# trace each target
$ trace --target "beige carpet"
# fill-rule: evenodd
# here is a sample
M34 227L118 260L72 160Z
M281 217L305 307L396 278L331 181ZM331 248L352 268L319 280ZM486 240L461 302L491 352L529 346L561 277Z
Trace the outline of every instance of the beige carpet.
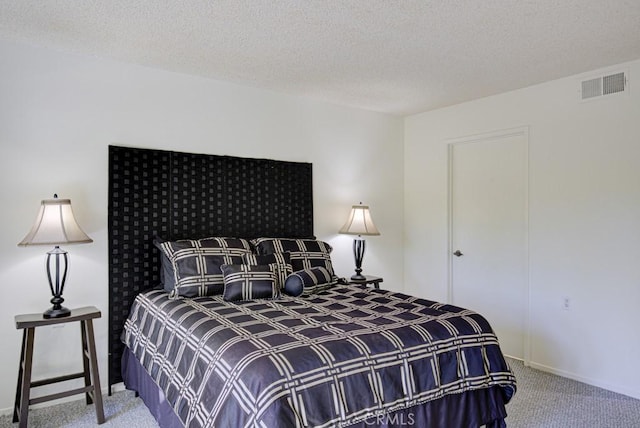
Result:
M518 384L518 389L513 399L507 406L508 417L506 421L509 428L630 428L640 428L640 401L632 398L568 379L525 367L522 362L509 359L509 363L515 373Z

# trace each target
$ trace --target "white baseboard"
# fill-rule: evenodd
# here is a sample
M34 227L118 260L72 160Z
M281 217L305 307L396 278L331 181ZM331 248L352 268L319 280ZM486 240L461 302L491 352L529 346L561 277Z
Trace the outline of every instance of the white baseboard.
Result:
M570 372L530 361L528 362L524 361L524 365L529 367L546 372L567 378L601 388L617 393L625 395L636 399L640 399L640 390L636 389L632 389L600 381L596 379L586 377Z

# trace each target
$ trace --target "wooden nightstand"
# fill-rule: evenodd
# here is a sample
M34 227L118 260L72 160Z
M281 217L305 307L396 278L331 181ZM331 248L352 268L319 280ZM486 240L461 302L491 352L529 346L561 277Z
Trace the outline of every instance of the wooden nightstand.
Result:
M99 425L105 421L98 369L93 326L92 320L101 317L101 312L96 308L91 306L72 310L69 316L57 318L44 318L42 313L17 315L15 317L16 329L24 329L13 418L13 422L20 422L20 427L27 427L28 411L30 405L78 394L86 393L86 404L95 403L97 421ZM83 372L31 382L35 328L43 326L47 326L71 322L80 322L82 338ZM30 389L36 387L70 380L77 378L84 378L85 387L35 398L30 398Z
M349 279L349 284L355 284L366 285L373 284L373 285L376 289L380 289L379 285L382 281L383 283L383 278L381 277L365 275L365 279L363 280L359 280Z

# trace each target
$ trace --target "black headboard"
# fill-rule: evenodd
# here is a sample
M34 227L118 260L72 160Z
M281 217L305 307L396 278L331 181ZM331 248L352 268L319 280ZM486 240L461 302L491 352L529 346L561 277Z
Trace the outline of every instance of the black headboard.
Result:
M109 195L108 218L109 252L109 391L114 383L121 382L121 356L124 349L120 336L132 302L138 293L155 287L159 282L159 254L151 242L156 235L169 240L215 236L254 238L264 236L306 238L313 236L312 164L290 162L109 146Z

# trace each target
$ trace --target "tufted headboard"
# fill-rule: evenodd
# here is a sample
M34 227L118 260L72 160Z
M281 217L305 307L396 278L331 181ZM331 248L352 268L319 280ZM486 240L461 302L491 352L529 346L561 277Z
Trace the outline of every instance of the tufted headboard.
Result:
M144 149L114 146L109 146L109 193L108 216L109 256L109 387L121 381L121 357L124 347L120 337L130 307L136 295L159 284L159 253L152 244L153 237L158 236L168 240L222 236L253 238L262 236L304 238L313 237L312 164Z

